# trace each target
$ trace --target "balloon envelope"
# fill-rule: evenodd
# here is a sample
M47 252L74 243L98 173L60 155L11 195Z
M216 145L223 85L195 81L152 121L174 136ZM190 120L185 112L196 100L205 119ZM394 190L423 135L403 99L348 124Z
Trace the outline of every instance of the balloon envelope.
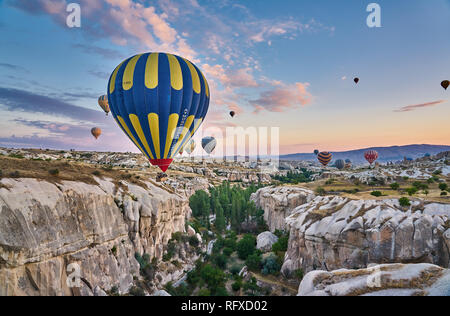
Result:
M104 95L99 97L98 102L99 105L104 111L107 115L110 113L110 109L108 100L108 96L106 95Z
M448 80L444 80L445 81L442 81L441 85L446 91L447 89L450 85L450 81Z
M102 132L103 131L99 128L97 127L95 127L91 129L91 134L97 139L101 136Z
M359 83L360 79L358 78L354 78L354 81L357 85Z
M192 139L185 147L186 152L190 155L195 149L196 147L196 142Z
M232 118L234 117L236 113L233 111L232 112L231 110L230 115Z
M217 142L215 138L211 137L206 137L202 139L202 146L205 151L209 154L211 154L214 150L217 144Z
M345 165L345 164L344 160L340 159L338 160L337 160L335 164L336 168L338 168L340 170L344 169Z
M332 158L332 154L328 152L320 152L317 157L320 163L324 166L326 166L331 162Z
M145 53L127 59L116 68L110 77L108 89L108 98L111 111L117 123L128 137L151 162L165 172L173 161L173 157L179 152L196 132L204 120L209 108L210 94L209 86L202 72L191 62L181 57L164 53Z
M378 153L374 150L370 150L366 152L365 152L364 156L367 161L371 164L377 160L379 156L378 157Z
M315 155L317 156L319 154L319 150L316 149L314 152Z

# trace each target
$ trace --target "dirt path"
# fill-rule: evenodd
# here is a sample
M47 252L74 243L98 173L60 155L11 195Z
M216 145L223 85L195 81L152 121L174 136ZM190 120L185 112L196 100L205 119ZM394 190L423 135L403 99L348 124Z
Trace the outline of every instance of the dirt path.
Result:
M293 296L298 294L298 288L294 287L292 284L284 283L273 277L264 276L260 274L252 272L250 272L252 276L256 278L257 280L262 282L268 284L274 285L281 288L286 288Z

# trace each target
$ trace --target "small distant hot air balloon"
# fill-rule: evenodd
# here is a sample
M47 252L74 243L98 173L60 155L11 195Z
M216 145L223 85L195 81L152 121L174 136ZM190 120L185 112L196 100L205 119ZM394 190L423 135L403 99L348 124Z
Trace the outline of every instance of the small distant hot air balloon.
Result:
M202 139L202 146L206 153L211 154L214 150L217 144L217 142L215 138L213 137L206 137Z
M314 154L317 156L318 155L320 151L316 149L315 151L314 149Z
M108 96L106 95L104 95L99 97L98 102L99 106L104 110L107 116L109 115L110 109L108 100Z
M350 169L352 166L352 161L350 159L346 159L345 162L345 167L346 169Z
M192 138L191 140L185 147L186 152L190 155L195 149L196 147L196 143Z
M377 160L379 156L377 152L374 150L370 150L366 152L365 152L364 156L367 161L371 164Z
M231 111L230 114L230 115L233 119L236 113L235 112L235 111Z
M202 72L191 62L181 57L166 53L144 53L129 58L124 61L115 69L110 78L108 86L108 98L111 111L118 125L129 138L149 160L152 165L157 166L164 172L169 168L174 158L197 131L204 120L209 108L210 94L209 86Z
M445 80L441 82L441 85L446 91L447 89L450 85L450 81L449 80Z
M326 166L331 162L332 158L332 154L328 152L320 152L317 157L320 163L324 166Z
M354 78L355 85L356 84L358 84L360 80L357 76L356 78Z
M103 131L99 128L97 127L95 127L91 129L91 134L97 139L101 136L102 132Z
M344 160L340 159L338 160L337 160L335 164L336 168L339 168L337 169L341 170L345 168L345 164Z

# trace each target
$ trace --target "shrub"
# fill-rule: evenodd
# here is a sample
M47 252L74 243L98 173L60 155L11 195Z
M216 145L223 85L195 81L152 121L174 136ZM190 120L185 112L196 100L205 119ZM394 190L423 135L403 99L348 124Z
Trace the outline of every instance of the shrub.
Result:
M261 262L262 258L260 253L255 251L253 254L249 255L245 263L246 263L247 266L249 270L254 271L259 271L261 267Z
M431 184L435 182L434 179L435 178L429 178L427 181L428 184Z
M202 289L198 292L197 296L203 297L210 296L211 296L211 292L207 289Z
M221 286L223 287L219 287L215 292L215 296L220 296L222 297L229 296L229 295L225 287Z
M9 177L14 178L19 178L20 176L20 172L18 171L13 171L15 172L11 172L9 175Z
M316 188L315 193L318 195L326 195L326 190L324 188L319 186L319 187Z
M238 242L237 246L237 250L239 258L243 260L246 260L248 256L252 254L255 251L256 247L256 237L252 235L248 234L247 234Z
M381 191L374 191L370 193L372 194L370 195L377 197L381 197L383 195Z
M132 296L141 297L145 296L145 293L143 289L139 287L134 286L130 289L129 294Z
M238 265L234 265L230 268L230 272L234 275L238 275L242 268L243 267L241 267Z
M447 192L446 191L442 191L440 195L443 196L447 196Z
M446 191L448 189L448 185L445 183L440 183L439 185L439 189L442 191Z
M404 191L406 191L406 194L407 192L409 196L412 196L418 192L418 189L415 187L410 187L412 188L408 188Z
M233 249L227 247L223 249L223 253L226 257L230 257L231 255L234 251Z
M235 292L239 291L241 289L242 285L242 281L238 280L240 281L235 281L232 285L232 290Z
M281 266L278 261L278 259L276 256L272 255L270 255L262 261L262 270L261 270L264 275L272 274L274 275L280 272Z
M213 257L213 261L217 266L218 267L222 269L225 269L227 264L227 257L224 255L216 255Z
M92 173L94 176L98 176L97 177L101 175L101 172L97 170L96 170Z
M297 269L296 271L295 269L294 276L300 281L302 281L304 276L304 271L301 269Z
M288 246L289 236L288 235L284 235L284 236L279 237L278 241L272 245L272 251L275 252L283 252L287 251Z
M189 241L190 246L194 247L198 247L199 245L199 241L197 237L198 236L192 235L194 236L190 236L188 241Z
M49 172L50 175L55 176L59 175L59 170L57 169L50 169Z
M407 207L411 205L410 201L407 197L403 197L399 199L399 202L400 206L405 207Z
M117 248L118 247L114 246L113 247L111 250L112 254L115 256L117 253Z

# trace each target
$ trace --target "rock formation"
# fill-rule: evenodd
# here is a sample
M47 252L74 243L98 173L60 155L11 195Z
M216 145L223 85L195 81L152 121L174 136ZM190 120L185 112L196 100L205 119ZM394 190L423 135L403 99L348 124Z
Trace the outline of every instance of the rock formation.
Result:
M63 181L52 183L35 179L2 179L0 183L0 295L93 295L116 288L119 293L126 293L133 284L133 277L139 276L139 265L135 258L135 253L148 254L152 258L161 258L164 253L164 248L174 232L185 232L185 219L190 213L187 199L152 183L145 183L145 187L123 182L119 185L111 180L95 178L100 185L94 185L78 182ZM79 287L68 286L72 279L79 272L81 277Z
M285 219L291 214L292 210L298 206L309 202L314 199L315 196L313 192L309 190L297 187L287 186L283 186L279 187L266 187L259 190L251 196L251 200L255 202L256 206L264 210L264 218L269 227L270 231L274 232L276 229L283 230L286 228Z
M449 267L450 263L450 204L426 203L422 201L416 201L407 209L402 208L396 200L352 200L337 196L316 197L312 202L297 207L286 220L290 233L289 244L282 270L283 274L288 275L297 269L301 269L306 272L313 270L320 269L329 271L342 268L354 269L367 267L368 263L431 263L444 267Z
M268 252L272 251L272 246L278 241L278 237L272 233L270 232L263 232L257 236L257 247L255 247L263 252Z
M307 274L301 283L299 289L298 296L450 296L450 271L434 265L428 264L388 264L373 266L367 269L355 270L347 270L343 269L331 272L323 271L314 271Z

